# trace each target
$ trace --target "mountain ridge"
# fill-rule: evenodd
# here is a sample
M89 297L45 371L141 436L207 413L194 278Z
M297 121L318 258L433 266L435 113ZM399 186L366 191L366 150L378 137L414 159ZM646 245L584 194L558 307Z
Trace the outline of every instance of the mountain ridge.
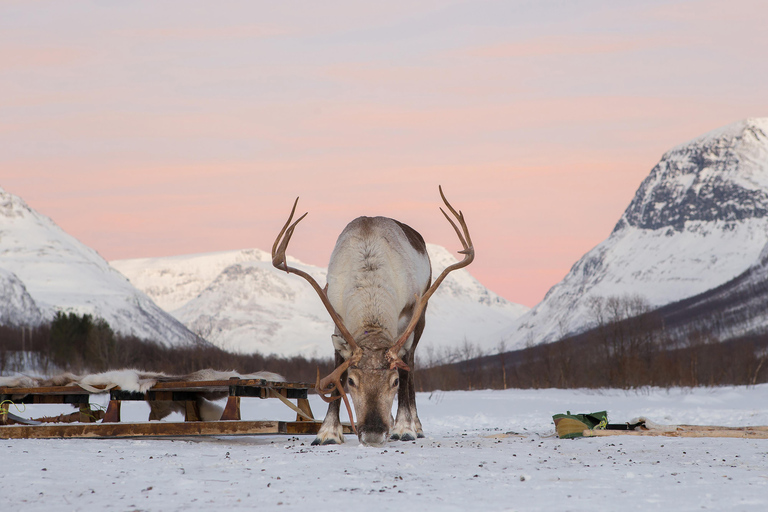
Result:
M330 335L334 327L318 297L303 279L275 269L269 254L258 249L239 250L161 258L149 258L112 261L112 265L129 277L135 285L146 292L191 329L222 348L242 352L255 350L282 355L309 354L322 355L331 353ZM429 302L427 324L422 343L436 350L456 349L465 340L491 351L500 339L495 335L526 310L525 306L514 304L488 290L464 269L449 275ZM435 275L457 260L445 248L427 243ZM288 257L290 264L310 274L323 286L328 270Z
M24 200L0 188L0 270L0 277L8 286L3 288L7 295L4 310L8 315L8 324L32 326L53 318L57 312L86 314L105 319L117 333L153 340L164 345L187 345L199 343L199 339L174 318L163 311L143 293L133 287L124 276L115 270L93 249L83 244L60 228L53 220L28 206Z
M613 230L615 231L627 225L645 229L658 229L669 226L680 232L687 221L734 221L768 216L768 177L751 171L755 160L762 163L768 160L768 118L754 118L734 123L696 138L665 153L646 179L641 184L632 201Z
M589 251L576 262L565 277L548 291L543 300L506 330L503 334L512 347L549 342L589 329L596 322L589 304L594 298L629 294L642 296L653 309L712 289L738 276L757 261L768 239L768 118L751 118L719 128L677 146L666 152L644 180L608 238Z

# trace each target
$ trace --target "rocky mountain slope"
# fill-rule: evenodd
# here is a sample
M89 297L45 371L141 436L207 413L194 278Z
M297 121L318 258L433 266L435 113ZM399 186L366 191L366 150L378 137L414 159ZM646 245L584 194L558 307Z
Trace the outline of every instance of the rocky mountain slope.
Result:
M768 333L768 317L765 313L768 308L768 245L766 245L760 255L757 262L737 277L719 286L688 298L666 305L653 312L655 316L662 320L666 334L678 339L686 339L697 333L712 337L721 341L738 337Z
M333 325L316 294L304 280L273 268L270 255L257 249L171 257L112 261L112 265L129 278L131 282L191 329L213 343L228 350L289 355L297 354L327 356L333 354L330 339ZM494 335L526 311L526 307L509 302L486 289L464 269L451 274L430 301L427 316L427 326L418 353L439 353L460 347L467 341L487 351L494 350L501 339ZM456 260L445 248L427 244L435 275ZM309 273L322 285L326 279L326 269L305 264L289 258L291 264Z
M96 252L66 233L49 218L33 210L19 197L0 189L0 323L7 325L38 325L43 321L52 319L58 311L92 315L105 319L116 332L152 340L169 345L196 343L200 340L179 322L160 308L147 296L133 287L127 279L114 269Z
M12 272L0 267L0 305L0 325L15 326L35 326L40 324L43 320L42 314L34 300L27 291L22 281Z
M590 307L594 297L630 295L643 297L651 307L657 307L711 290L737 277L759 261L763 248L768 241L768 118L758 118L740 121L708 133L668 151L643 182L632 201L607 239L582 257L562 281L550 289L542 302L520 318L504 333L511 346L549 342L589 328L595 320Z

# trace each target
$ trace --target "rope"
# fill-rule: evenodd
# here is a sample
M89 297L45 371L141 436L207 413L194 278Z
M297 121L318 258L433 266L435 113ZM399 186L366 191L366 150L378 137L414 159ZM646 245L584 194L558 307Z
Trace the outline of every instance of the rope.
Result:
M107 408L99 404L88 403L88 413L84 412L81 408L80 413L85 415L91 418L95 421L103 419L98 417L94 414L97 410L106 413Z
M8 414L8 409L9 411L8 405L12 405L16 408L17 412L22 413L26 411L26 405L22 403L22 408L18 408L20 406L11 400L5 400L0 403L0 415L4 415Z
M606 415L604 416L601 422L592 429L595 430L604 430L606 429L608 424Z

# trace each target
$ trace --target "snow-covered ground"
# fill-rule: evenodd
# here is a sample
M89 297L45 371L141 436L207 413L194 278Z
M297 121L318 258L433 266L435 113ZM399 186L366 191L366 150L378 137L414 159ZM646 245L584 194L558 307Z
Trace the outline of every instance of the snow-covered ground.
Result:
M9 508L27 511L102 510L340 510L347 506L357 510L643 510L761 510L768 505L768 440L708 438L622 437L564 440L555 438L551 415L564 411L589 412L606 409L612 422L622 422L641 415L660 423L710 424L731 426L768 425L768 384L750 388L650 389L630 392L611 390L522 390L421 393L416 397L427 438L413 442L391 442L384 448L362 447L354 437L341 446L310 447L311 437L269 436L169 439L99 440L3 440L0 492ZM277 400L243 399L243 419L292 419L292 413ZM145 420L146 404L124 403L123 420ZM23 414L31 417L61 406L34 406ZM324 415L325 406L314 395L310 398L316 417Z

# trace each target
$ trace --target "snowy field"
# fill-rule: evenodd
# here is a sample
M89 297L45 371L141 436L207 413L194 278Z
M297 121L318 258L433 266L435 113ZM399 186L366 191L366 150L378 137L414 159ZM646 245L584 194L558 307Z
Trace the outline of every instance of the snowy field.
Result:
M422 393L416 397L427 438L412 442L391 442L384 448L362 447L353 436L340 446L310 447L311 437L263 436L169 439L97 440L3 440L0 492L9 509L27 511L111 510L130 511L221 510L339 510L346 506L369 512L379 510L592 510L764 510L768 505L768 440L708 438L620 437L562 440L555 438L551 415L568 410L581 413L607 409L610 422L623 422L642 415L658 423L708 424L729 426L768 425L768 384L750 388L649 389L636 392L609 390L524 390ZM293 419L293 414L277 400L243 399L243 419ZM124 420L145 421L148 408L143 403L123 403ZM33 406L22 414L28 417L60 410L61 406ZM315 395L310 399L316 416L324 416L325 406Z

